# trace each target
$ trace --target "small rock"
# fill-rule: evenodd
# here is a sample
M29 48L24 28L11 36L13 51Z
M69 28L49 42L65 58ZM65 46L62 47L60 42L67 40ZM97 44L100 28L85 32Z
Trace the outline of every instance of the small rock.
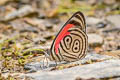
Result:
M19 32L31 32L38 33L38 29L35 27L30 26L26 27L22 30Z
M36 22L36 19L32 18L33 19L29 18L24 18L24 21L32 26L36 26L40 24L37 20Z
M52 11L51 9L48 13L50 14L47 14L47 17L52 18L52 17L56 17L58 14L58 8L54 8L56 9L52 8Z
M6 3L10 1L13 1L11 0L1 0L0 3L0 5L4 5Z
M108 5L111 5L115 3L117 1L115 0L103 0L104 3Z
M18 18L26 16L33 13L36 13L35 8L34 10L31 6L27 5L23 7L16 11L13 11L4 17L4 21L6 21L17 18L18 16Z
M114 27L120 28L120 20L119 22L120 18L120 15L113 15L111 16L107 16L106 20L107 18L107 22L108 21L112 23L114 25L116 26Z
M45 25L46 29L52 29L53 28L53 24L47 21L46 20L43 24Z
M51 67L55 67L56 65L57 64L53 61L44 62L44 63L43 65L43 61L39 61L41 62L33 62L25 64L24 69L28 70L29 72L33 72L44 69L49 70L50 68ZM86 57L81 60L75 62L67 63L70 64L83 64L87 62L89 60L104 60L108 59L113 58L113 57L105 55L103 55L92 53L93 54L89 53L90 54L86 55ZM57 62L58 65L66 62ZM47 66L43 66L46 64L47 64Z
M73 80L77 78L78 77L85 79L96 78L96 79L109 78L115 77L117 78L114 78L119 80L120 78L119 79L120 74L119 76L120 72L120 63L119 65L120 60L116 59L112 59L104 61L91 64L90 64L79 66L74 67L66 69L54 71L49 72L45 71L39 71L35 73L30 74L32 73L24 74L24 76L26 76L31 77L36 80L51 80L49 79L53 80L57 80L55 79L60 80ZM20 74L21 78L23 75L21 76ZM118 77L116 77L117 75Z
M103 44L103 39L100 35L96 34L88 34L88 44L93 47L99 46Z
M43 13L45 12L39 12L39 14L38 18L43 19L47 18L46 17L46 14Z
M38 0L37 2L38 6L42 9L49 9L50 8L50 4L48 0Z
M31 62L33 63L26 64L24 67L25 70L29 70L29 72L36 72L38 70L42 69L41 66L42 64L39 62Z
M43 44L47 41L43 38L34 38L35 45L36 44Z
M103 20L98 18L91 17L87 17L86 19L86 23L89 25L95 25L101 22L103 22Z
M96 4L97 0L91 0L87 1L88 3L92 5Z
M99 53L102 54L111 56L115 57L119 59L120 57L120 50L114 50L110 51L107 51Z
M98 28L105 28L107 24L106 24L102 22L99 23L95 26Z
M110 36L106 37L107 42L108 41L110 41L114 40L115 37L113 36Z
M35 27L32 27L32 26L26 23L21 19L22 20L17 20L10 22L11 25L14 29L19 30L21 31L19 32L27 32L28 31L29 32L33 32L37 33L38 31L39 30Z
M120 31L120 28L118 27L115 27L111 28L107 28L102 31L108 33L109 32L113 32Z
M50 18L48 21L51 23L55 24L59 24L61 22L59 18Z
M26 18L25 17L24 21L33 26L37 26L41 29L45 30L46 29L52 29L53 27L53 23L48 20L38 19L32 18L34 19Z
M46 32L45 32L43 36L44 39L49 40L53 38L55 34L54 33Z

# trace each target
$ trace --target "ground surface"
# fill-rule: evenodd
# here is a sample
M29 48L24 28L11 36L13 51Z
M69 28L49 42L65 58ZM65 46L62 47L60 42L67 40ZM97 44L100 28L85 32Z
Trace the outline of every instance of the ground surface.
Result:
M82 80L80 79L87 80L85 79L91 80L102 79L106 80L111 79L120 79L120 64L119 66L120 60L119 62L120 54L120 1L118 0L88 0L90 1L84 0L0 0L0 80L46 80L50 79L55 80L57 79L61 80ZM58 65L56 68L49 65L49 68L45 69L41 69L40 66L44 57L43 51L50 48L51 45L53 40L58 32L62 26L76 11L82 11L86 18L88 39L88 43L89 43L87 55L84 59L74 63ZM52 64L51 62L48 64ZM71 75L70 77L68 76Z

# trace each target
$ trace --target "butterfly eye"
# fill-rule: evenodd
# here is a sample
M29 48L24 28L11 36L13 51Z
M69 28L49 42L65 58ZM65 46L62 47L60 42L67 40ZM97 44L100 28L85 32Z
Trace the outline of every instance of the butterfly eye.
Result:
M73 44L73 46L72 51L76 53L77 52L79 52L80 46L80 41L77 39L76 39Z
M67 35L67 36L63 38L65 39L63 39L65 47L68 49L70 48L72 40L71 36Z

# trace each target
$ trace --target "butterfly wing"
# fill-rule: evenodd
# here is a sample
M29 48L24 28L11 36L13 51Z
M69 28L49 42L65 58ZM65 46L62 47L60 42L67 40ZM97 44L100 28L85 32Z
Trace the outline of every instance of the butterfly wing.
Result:
M87 40L88 42L87 38L86 29L86 25L84 16L81 12L77 12L67 21L59 32L54 40L50 49L50 58L51 60L60 61L75 61L80 59L84 57L86 53L87 47Z

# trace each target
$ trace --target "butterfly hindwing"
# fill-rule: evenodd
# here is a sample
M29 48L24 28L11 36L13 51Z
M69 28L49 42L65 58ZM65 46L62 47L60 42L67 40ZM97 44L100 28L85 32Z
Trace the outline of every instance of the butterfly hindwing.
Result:
M85 56L86 51L87 47L87 41L86 26L84 15L80 12L75 12L77 13L73 14L73 16L67 21L59 32L54 40L50 49L50 58L51 60L60 61L75 61L80 59Z

